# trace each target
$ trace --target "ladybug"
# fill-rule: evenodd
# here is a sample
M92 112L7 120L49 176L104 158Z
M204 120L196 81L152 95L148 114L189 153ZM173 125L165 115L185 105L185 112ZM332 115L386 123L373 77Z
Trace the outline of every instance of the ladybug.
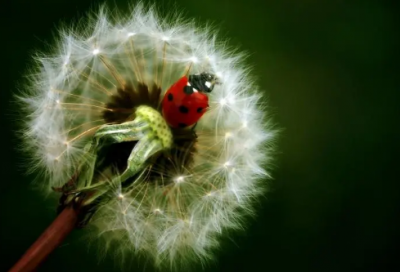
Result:
M162 101L162 112L165 119L172 128L183 128L191 126L197 122L209 108L208 97L206 94L211 92L217 82L217 78L213 74L205 73L184 76L174 83L167 91Z

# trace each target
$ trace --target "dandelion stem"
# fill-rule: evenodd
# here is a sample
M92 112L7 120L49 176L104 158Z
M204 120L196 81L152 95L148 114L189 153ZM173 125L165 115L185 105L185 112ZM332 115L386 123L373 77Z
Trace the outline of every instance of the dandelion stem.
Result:
M76 227L78 220L78 211L71 206L67 206L58 216L52 223L35 242L25 253L13 267L8 272L22 272L35 271L39 265L43 262L52 251L59 246L69 233Z

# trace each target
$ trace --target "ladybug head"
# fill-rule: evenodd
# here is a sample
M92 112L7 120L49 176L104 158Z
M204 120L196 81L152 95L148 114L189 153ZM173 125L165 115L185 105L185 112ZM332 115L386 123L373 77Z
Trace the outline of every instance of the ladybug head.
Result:
M200 92L209 93L213 90L215 84L217 84L217 77L214 75L209 73L203 72L204 73L193 75L189 75L189 79L188 80L191 86Z

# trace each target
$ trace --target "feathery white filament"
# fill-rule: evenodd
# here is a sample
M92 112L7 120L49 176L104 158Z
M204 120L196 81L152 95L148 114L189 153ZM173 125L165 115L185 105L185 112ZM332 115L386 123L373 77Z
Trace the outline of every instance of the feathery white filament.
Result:
M91 223L98 227L100 235L114 242L122 253L133 251L146 253L154 258L157 264L185 262L192 259L203 259L211 257L209 250L218 245L217 236L225 228L238 228L241 224L243 215L251 214L251 200L263 190L259 181L268 174L266 167L270 159L274 132L265 120L265 110L259 105L264 102L255 85L248 76L248 69L241 64L241 56L224 51L216 41L213 32L199 29L194 25L175 18L172 22L158 18L155 12L138 6L129 17L111 23L103 11L85 27L87 33L79 34L72 30L63 32L54 55L37 57L40 70L33 77L29 92L23 98L27 105L29 114L25 132L25 138L36 159L36 166L44 166L50 186L61 186L73 175L77 165L85 155L84 146L99 127L107 123L103 117L104 112L113 111L106 106L111 96L116 93L119 87L142 82L149 86L159 85L163 93L183 75L205 72L216 74L220 82L209 95L210 109L202 118L196 127L198 138L191 168L183 169L178 166L176 175L162 177L173 181L164 186L156 186L164 181L146 182L136 182L129 192L120 187L115 189L113 200L101 204Z

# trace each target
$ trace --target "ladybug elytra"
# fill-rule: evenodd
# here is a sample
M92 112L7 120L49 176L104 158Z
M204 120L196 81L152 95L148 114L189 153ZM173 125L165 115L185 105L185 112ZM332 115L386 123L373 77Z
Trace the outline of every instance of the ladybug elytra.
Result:
M208 100L206 93L210 93L213 89L217 79L214 75L207 73L200 73L202 74L195 75L183 76L168 89L162 101L162 110L164 118L171 127L176 128L182 128L190 126L196 123L203 115L209 107Z

